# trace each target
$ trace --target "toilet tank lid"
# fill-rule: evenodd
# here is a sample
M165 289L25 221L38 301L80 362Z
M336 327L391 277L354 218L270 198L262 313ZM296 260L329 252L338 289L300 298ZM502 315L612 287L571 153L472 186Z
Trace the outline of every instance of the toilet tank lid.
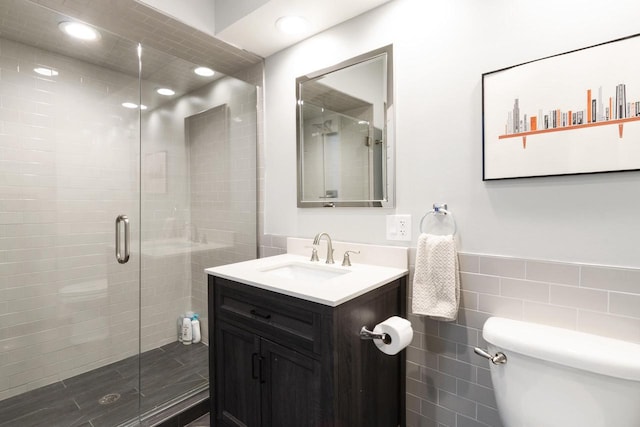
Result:
M576 331L491 316L485 323L483 329L483 337L486 341L502 350L509 357L508 350L528 356L604 375L636 381L640 381L640 345L633 343Z

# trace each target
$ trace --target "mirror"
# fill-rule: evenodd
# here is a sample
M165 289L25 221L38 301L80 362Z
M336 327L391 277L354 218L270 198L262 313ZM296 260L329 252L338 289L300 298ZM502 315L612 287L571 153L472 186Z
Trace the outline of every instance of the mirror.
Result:
M394 188L393 183L393 139L392 46L389 45L328 68L296 79L297 113L298 207L393 207Z

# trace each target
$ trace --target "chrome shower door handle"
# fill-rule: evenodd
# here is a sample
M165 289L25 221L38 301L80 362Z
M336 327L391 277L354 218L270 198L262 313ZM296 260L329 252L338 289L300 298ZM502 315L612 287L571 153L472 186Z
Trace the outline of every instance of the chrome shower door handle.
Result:
M130 255L129 242L130 244L130 230L128 217L125 215L120 215L116 218L115 225L115 255L117 260L120 264L124 264L128 262ZM124 256L122 256L120 251L121 245L121 238L120 225L124 223Z

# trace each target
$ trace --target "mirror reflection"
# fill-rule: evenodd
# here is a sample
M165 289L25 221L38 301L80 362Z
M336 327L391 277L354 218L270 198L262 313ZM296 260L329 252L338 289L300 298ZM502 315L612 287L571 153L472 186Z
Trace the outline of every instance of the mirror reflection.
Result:
M298 207L375 206L392 206L391 166L392 152L388 128L392 101L391 86L391 45L358 57L324 70L297 79L298 106L297 110L298 174Z

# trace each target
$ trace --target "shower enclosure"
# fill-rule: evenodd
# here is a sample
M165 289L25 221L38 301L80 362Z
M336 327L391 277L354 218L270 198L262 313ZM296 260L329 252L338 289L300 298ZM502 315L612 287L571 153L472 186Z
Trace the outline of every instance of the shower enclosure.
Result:
M198 64L101 29L97 40L75 40L60 30L60 23L74 21L71 17L25 0L5 0L0 3L0 426L107 426L144 424L147 417L208 388L207 348L208 344L205 267L256 258L256 134L258 89L255 85L218 72L204 77L193 72ZM178 341L177 318L189 310L201 315L202 341L188 345ZM146 11L131 1L136 11Z

